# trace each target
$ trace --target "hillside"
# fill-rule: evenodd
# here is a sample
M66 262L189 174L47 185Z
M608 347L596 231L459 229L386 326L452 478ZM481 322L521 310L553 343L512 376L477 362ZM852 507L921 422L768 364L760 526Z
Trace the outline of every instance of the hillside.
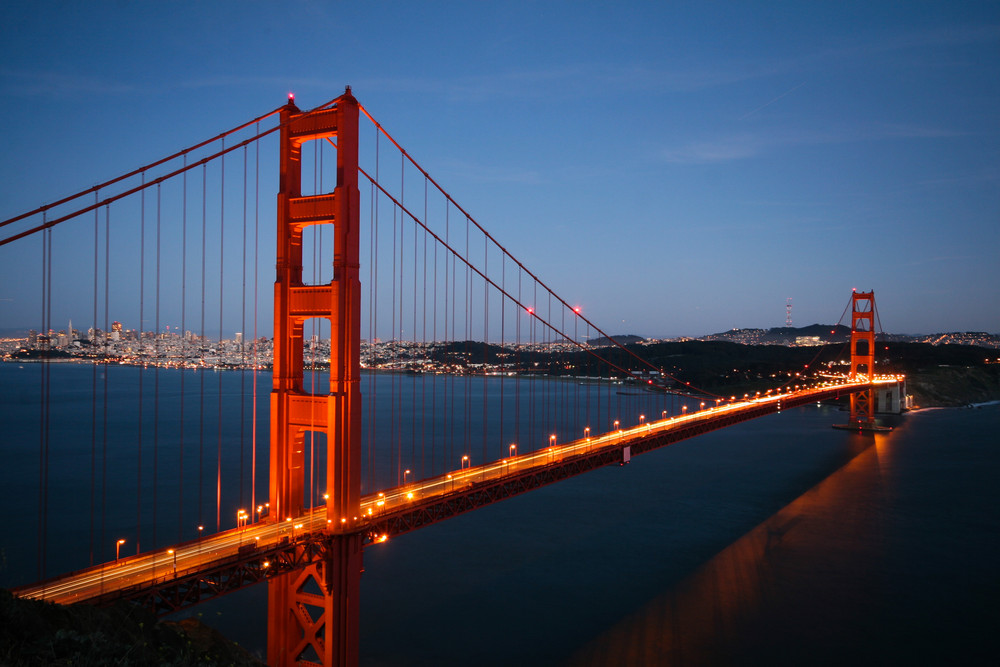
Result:
M8 591L0 589L0 665L11 667L46 665L102 666L159 665L262 667L263 663L213 629L194 619L187 619L177 622L159 621L149 611L130 603L123 602L109 608L97 608L85 605L63 606L39 601L16 598Z

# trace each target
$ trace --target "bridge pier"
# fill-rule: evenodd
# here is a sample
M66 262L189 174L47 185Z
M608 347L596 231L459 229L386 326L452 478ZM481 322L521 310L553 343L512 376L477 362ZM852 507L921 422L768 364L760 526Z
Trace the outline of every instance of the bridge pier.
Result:
M910 408L907 397L905 380L900 379L897 383L878 391L875 400L875 411L880 413L899 414Z
M268 581L268 664L277 666L303 664L340 665L356 665L359 660L360 581L362 570L362 537L358 534L332 535L324 540L321 558L315 559L300 570L275 577Z

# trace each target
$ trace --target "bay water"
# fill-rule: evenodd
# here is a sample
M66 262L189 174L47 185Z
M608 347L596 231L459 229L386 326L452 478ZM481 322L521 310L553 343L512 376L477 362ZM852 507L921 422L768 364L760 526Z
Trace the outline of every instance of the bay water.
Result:
M366 549L362 587L361 652L363 665L487 665L914 664L996 664L1000 655L992 633L1000 626L1000 571L996 566L1000 544L1000 406L916 411L895 419L891 433L859 434L829 428L846 417L834 406L820 405L791 410L705 435L493 505ZM45 574L51 575L107 556L118 535L127 535L126 548L192 538L195 523L216 521L215 466L218 455L231 481L241 469L239 489L225 488L226 503L248 505L251 498L247 376L238 372L184 371L185 399L177 399L182 371L144 371L141 429L134 426L139 399L106 413L92 393L102 391L104 378L89 365L49 365L48 463L43 467L38 364L0 364L0 484L4 490L4 529L0 542L0 585L10 587L39 578L39 507L46 506ZM266 656L266 587L259 585L181 613L198 616L258 655ZM602 407L570 393L563 404L563 417L586 403L604 418L660 409L643 397L601 388L582 390L604 394ZM379 378L392 384L393 405L378 410L407 411L410 424L427 411L425 379ZM112 392L138 393L138 369L101 369L115 374ZM205 480L177 496L181 448L186 480L200 463ZM567 382L537 379L525 395L566 392ZM270 377L258 378L257 411L266 415ZM515 408L506 405L500 427L511 440ZM258 460L257 499L266 494L266 464ZM199 413L203 383L217 409ZM436 452L434 469L455 459L456 450ZM155 485L159 528L147 525ZM105 442L104 423L124 425L106 432L127 442ZM152 440L156 439L156 485L150 472ZM90 478L116 482L92 493ZM137 467L133 454L140 437L145 461ZM185 406L184 426L176 426L179 405ZM155 392L164 414L153 417ZM41 499L38 486L47 480L49 494ZM483 412L494 414L501 408L485 404ZM104 508L92 522L91 507Z

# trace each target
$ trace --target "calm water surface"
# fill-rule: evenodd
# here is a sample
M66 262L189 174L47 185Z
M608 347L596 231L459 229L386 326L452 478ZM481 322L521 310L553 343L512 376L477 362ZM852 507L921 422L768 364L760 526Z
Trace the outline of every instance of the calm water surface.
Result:
M1000 657L993 635L999 623L1000 574L995 565L1000 539L1000 451L1000 405L973 409L920 411L899 419L893 432L866 437L829 428L845 417L833 407L814 406L773 415L637 457L630 465L602 469L366 549L362 593L362 665L630 665L912 663L996 664ZM91 367L52 365L52 402L61 406L50 436L50 478L63 480L49 501L48 572L78 565L90 547ZM39 370L0 363L0 441L5 460L0 477L9 498L7 527L0 542L0 586L23 584L36 576L39 462L37 390L24 389ZM191 610L259 655L266 655L266 589L258 586ZM172 501L166 484L158 500L164 535L145 534L143 540L165 542L197 519L198 507ZM134 529L135 486L106 501L106 536ZM157 426L163 478L171 476L170 428ZM135 461L109 461L109 478L135 478ZM185 431L188 472L198 462L195 433ZM159 390L169 394L179 382L177 373L160 373ZM240 445L225 445L225 465L238 469ZM417 385L399 385L397 409L418 404L405 398ZM228 374L223 394L231 398L239 374ZM70 436L73 420L87 424L84 438ZM214 520L214 494L201 509ZM202 381L195 373L186 379L188 393ZM614 411L633 407L615 397ZM238 407L223 411L228 420L238 414ZM210 388L219 374L207 373ZM153 434L144 428L145 448Z

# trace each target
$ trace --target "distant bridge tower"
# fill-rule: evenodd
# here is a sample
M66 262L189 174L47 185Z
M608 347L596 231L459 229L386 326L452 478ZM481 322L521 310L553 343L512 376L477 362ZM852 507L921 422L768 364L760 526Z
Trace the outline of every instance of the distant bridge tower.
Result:
M851 362L850 379L871 383L874 378L874 357L875 351L874 328L874 291L870 292L853 292L852 297L852 319L850 344L851 348ZM874 423L874 399L872 388L850 394L850 425L857 427L871 427Z
M268 640L268 664L277 667L299 664L352 665L358 662L358 624L362 544L360 535L352 530L360 514L361 466L360 329L358 137L359 105L348 89L331 107L302 113L291 98L280 114L280 178L277 208L274 356L270 425L270 504L272 520L296 519L303 514L305 496L303 443L306 430L324 434L327 448L326 490L327 496L328 537L322 542L321 555L302 570L277 576L269 581ZM329 392L315 395L303 391L303 321L316 317L329 318L331 325L330 377ZM337 137L337 182L332 194L301 195L301 149L304 142ZM316 224L333 224L334 232L333 280L324 285L303 285L303 229Z

